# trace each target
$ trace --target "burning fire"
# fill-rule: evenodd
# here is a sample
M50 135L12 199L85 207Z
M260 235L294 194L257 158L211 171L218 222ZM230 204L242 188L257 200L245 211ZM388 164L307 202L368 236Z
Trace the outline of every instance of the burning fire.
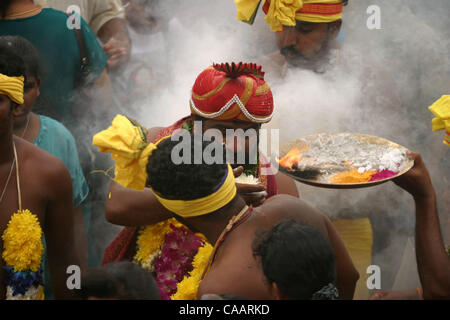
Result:
M294 148L289 151L285 156L280 159L277 158L276 160L280 166L287 168L292 169L293 165L298 163L302 158L303 154L308 148L309 147L306 147L301 150L297 148Z

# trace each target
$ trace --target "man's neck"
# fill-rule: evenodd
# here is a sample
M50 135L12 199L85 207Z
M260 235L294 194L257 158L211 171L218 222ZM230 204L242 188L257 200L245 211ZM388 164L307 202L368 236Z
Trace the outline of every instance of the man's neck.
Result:
M14 156L13 145L13 136L11 132L7 132L9 133L0 136L0 165L6 163L10 163Z
M205 236L210 243L214 245L217 241L221 234L228 224L231 218L239 214L239 213L246 205L243 199L237 196L234 200L226 206L214 212L207 215L194 218L190 218L186 220L186 223L200 232Z
M20 13L24 11L34 9L32 8L39 7L31 0L17 0L12 2L8 9L6 13L6 18L7 16L15 14Z

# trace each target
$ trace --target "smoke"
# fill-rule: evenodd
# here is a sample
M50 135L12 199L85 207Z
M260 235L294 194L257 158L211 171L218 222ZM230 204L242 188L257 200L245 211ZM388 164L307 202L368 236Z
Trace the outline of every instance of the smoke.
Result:
M359 1L353 0L344 10L343 27L339 40L339 49L333 52L334 61L322 75L307 70L289 69L281 78L268 72L266 78L271 86L276 106L274 120L265 127L280 129L280 144L300 137L321 132L355 132L375 135L392 140L422 154L436 188L441 216L448 214L449 196L444 194L449 178L449 151L442 143L443 133L432 133L431 128L432 115L426 108L450 89L450 76L448 59L450 30L450 3L446 0L433 0L432 4L417 0L387 0ZM149 39L159 33L163 40L155 50L152 41L135 41L133 49L137 56L156 69L160 69L160 87L146 99L124 107L126 111L147 127L166 126L189 114L190 91L197 75L214 62L241 61L260 61L265 56L277 51L274 35L265 24L261 8L253 27L237 21L234 1L197 0L193 1L158 1L152 13L162 24L157 32L147 35ZM384 276L383 289L391 289L407 239L414 234L414 211L411 197L391 182L373 188L356 190L330 190L298 185L301 197L333 219L344 218L371 217L375 239L373 264L380 264ZM381 10L381 30L369 30L366 25L368 17L366 10L369 5L378 5ZM444 235L450 240L449 230L444 230Z

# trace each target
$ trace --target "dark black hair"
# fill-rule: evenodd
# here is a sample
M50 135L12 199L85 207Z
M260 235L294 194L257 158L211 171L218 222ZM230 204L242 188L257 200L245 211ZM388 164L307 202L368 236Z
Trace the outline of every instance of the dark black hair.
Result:
M21 57L24 62L27 75L31 75L37 79L42 77L41 59L38 51L29 41L22 37L18 36L2 36L0 39L0 52L9 48L13 53Z
M264 274L270 284L275 282L283 295L288 299L296 299L307 300L312 299L314 294L329 284L335 282L335 261L333 249L323 234L318 230L311 226L303 225L293 220L285 220L276 224L270 231L264 230L258 230L252 245L253 254L256 258L260 257Z
M0 73L1 73L7 76L11 77L26 76L25 64L23 60L20 56L16 54L9 48L2 48L0 51Z
M13 0L4 0L0 1L0 18L4 18L6 15L8 9L12 1Z
M15 54L12 50L8 48L0 49L0 73L10 77L15 77L24 76L26 79L25 65L23 59L19 55ZM11 109L17 104L11 100Z
M203 160L203 151L212 142L198 141L194 139L193 135L189 134L191 141L186 149L190 151L190 163L175 164L172 159L172 149L183 141L171 141L171 138L164 139L153 152L148 161L147 170L148 179L147 183L154 191L168 199L177 200L191 200L200 198L211 194L218 187L225 176L227 171L227 164L206 164ZM194 152L201 150L202 159L200 164L194 164ZM182 157L184 154L184 148L180 153L174 151ZM226 151L220 142L224 157Z
M160 300L159 291L156 282L151 273L133 262L118 262L112 263L100 268L90 268L86 274L82 276L81 283L81 289L77 291L78 296L83 299L87 299L93 297L103 299L138 300Z

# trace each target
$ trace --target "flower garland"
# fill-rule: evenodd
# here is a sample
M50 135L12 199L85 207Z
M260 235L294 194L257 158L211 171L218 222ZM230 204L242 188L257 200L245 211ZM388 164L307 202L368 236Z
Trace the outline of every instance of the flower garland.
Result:
M161 298L165 300L174 299L195 299L196 294L200 283L200 277L206 264L212 249L203 235L194 233L185 226L173 218L153 225L147 226L140 230L137 242L137 252L133 260L144 268L154 273L155 277L160 293Z
M200 247L193 261L193 270L189 274L189 276L185 276L183 280L178 283L176 293L171 296L171 300L195 300L197 295L198 288L201 281L201 277L204 269L213 250L213 247L209 243L205 242L204 246Z
M41 260L44 249L42 243L42 231L37 216L33 215L29 210L20 210L12 216L2 237L4 248L2 256L7 266L3 268L6 270L7 300L44 300Z

